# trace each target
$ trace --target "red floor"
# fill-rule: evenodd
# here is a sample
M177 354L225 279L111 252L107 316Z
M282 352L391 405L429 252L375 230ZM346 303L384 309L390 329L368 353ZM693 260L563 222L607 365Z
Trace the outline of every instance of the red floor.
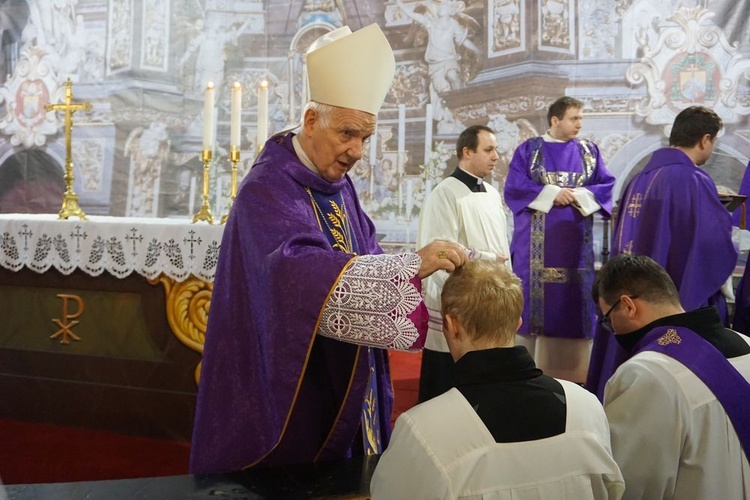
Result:
M421 362L421 352L417 353L390 351L391 372L392 380L395 396L394 408L392 420L394 421L403 412L417 404L418 394L419 377Z
M128 478L187 474L190 443L124 435L108 432L0 419L0 480L6 484L20 484ZM416 404L421 353L390 352L390 358L395 400L393 420L401 413Z

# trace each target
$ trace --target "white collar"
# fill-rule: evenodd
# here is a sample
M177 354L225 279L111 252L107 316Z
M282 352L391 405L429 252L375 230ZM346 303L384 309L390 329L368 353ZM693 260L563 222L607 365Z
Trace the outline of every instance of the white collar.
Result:
M478 185L483 183L483 179L477 176L458 166L459 169L472 177L477 180L477 183Z
M292 139L294 150L302 164L306 166L312 172L321 177L319 170L317 169L303 149L296 134Z
M557 139L553 137L549 134L548 130L542 137L545 142L564 143L569 141Z

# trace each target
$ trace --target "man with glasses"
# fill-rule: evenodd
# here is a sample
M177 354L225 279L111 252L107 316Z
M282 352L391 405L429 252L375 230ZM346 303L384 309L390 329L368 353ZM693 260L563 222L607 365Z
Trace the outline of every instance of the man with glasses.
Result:
M599 324L613 331L615 340L632 357L622 364L606 385L604 405L610 425L613 454L623 474L626 486L625 498L684 498L707 499L749 498L750 492L750 467L747 456L750 443L750 339L724 327L715 307L706 307L686 312L680 302L680 295L671 278L659 264L647 256L623 254L614 258L604 267L594 290L595 297L604 314Z
M692 106L680 112L675 119L669 136L669 146L655 151L646 165L628 184L619 202L612 244L613 255L632 254L648 255L663 267L676 285L682 306L689 311L709 305L716 305L723 322L728 325L726 303L722 287L731 296L728 281L736 264L738 252L731 240L732 230L731 216L719 199L716 185L709 175L699 167L705 164L712 155L722 123L721 118L711 109L701 106ZM606 381L626 356L606 332L599 331L595 338L586 388L601 396Z

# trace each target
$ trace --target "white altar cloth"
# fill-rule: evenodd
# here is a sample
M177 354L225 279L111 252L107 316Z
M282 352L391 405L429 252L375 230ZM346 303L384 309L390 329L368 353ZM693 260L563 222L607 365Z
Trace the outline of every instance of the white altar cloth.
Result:
M96 277L106 270L120 279L135 272L151 280L163 274L177 281L183 281L191 275L210 282L214 279L224 225L201 223L192 224L189 219L133 218L102 216L88 216L89 220L69 219L60 221L55 214L0 214L0 266L16 272L24 267L42 273L53 267L66 276L77 269Z

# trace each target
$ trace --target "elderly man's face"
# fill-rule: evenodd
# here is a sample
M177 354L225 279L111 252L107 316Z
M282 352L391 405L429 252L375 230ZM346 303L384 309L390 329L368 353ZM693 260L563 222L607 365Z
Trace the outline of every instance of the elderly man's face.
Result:
M376 116L362 111L338 107L333 110L326 126L322 126L317 112L312 116L305 119L305 133L311 139L309 157L323 178L331 182L339 181L361 158L365 142L375 130Z

